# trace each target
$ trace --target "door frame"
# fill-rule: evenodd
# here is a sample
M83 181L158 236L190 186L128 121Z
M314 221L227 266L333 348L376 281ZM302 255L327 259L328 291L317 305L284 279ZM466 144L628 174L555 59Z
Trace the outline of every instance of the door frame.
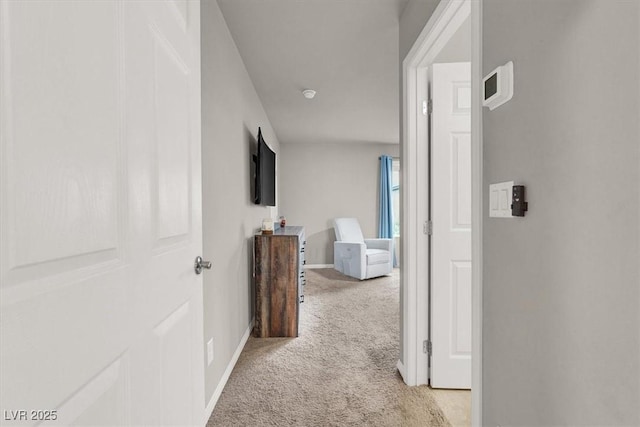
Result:
M423 341L428 340L429 322L429 263L419 261L430 259L428 234L424 233L429 211L429 166L427 145L417 143L428 138L427 120L422 118L422 101L427 99L427 73L436 56L468 16L471 20L472 44L472 109L471 113L472 173L472 386L472 425L480 426L482 418L482 346L482 126L481 83L482 63L482 0L442 0L437 7L402 63L403 87L403 132L401 161L402 169L402 246L401 273L402 357L397 366L405 382L409 385L428 384L428 356L423 351Z

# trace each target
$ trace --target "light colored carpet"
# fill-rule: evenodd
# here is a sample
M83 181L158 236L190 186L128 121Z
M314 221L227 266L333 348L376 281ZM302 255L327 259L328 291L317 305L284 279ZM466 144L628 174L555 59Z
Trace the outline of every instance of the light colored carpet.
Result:
M283 338L249 339L207 425L220 426L450 426L434 400L429 387L406 387L396 369L399 352L399 281L397 269L392 276L359 282L330 269L308 270L305 301L301 306L300 333L299 338Z

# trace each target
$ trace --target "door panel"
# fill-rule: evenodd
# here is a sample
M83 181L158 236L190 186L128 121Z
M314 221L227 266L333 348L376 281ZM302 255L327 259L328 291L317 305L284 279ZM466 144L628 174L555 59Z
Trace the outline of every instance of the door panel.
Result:
M56 7L52 2L4 2L0 4L2 23L2 98L2 195L3 205L12 207L3 211L4 230L2 244L5 272L1 285L3 290L20 299L51 289L56 284L48 280L46 284L32 281L84 268L91 269L105 262L120 259L122 219L126 206L121 206L120 181L117 165L121 164L117 89L118 81L118 54L115 33L117 11L114 3L104 3L91 7L80 3L76 9L86 18L81 22L64 22L74 5L65 2ZM93 45L79 43L77 39L82 32L95 35ZM82 99L66 102L67 93L84 93ZM85 60L74 63L75 56L82 56ZM58 141L54 144L42 143L45 139ZM25 21L32 22L27 26L19 24ZM27 285L14 290L16 284ZM93 111L105 111L99 116ZM71 70L63 64L74 65Z
M0 57L1 217L0 290L1 294L0 405L3 411L26 409L57 410L57 425L200 424L204 415L202 319L202 279L193 273L193 258L201 253L200 147L199 4L195 2L55 1L0 1ZM34 421L2 420L8 424L33 425Z
M162 34L158 28L154 26L152 31L154 44L154 89L157 102L154 103L154 126L157 131L156 144L158 180L157 185L157 238L161 240L176 236L187 236L190 228L189 219L189 174L190 170L189 141L189 108L188 85L189 69L183 60Z
M185 303L157 326L154 330L163 355L160 367L162 383L162 425L168 425L193 424L192 412L189 406L194 398L192 388L192 377L191 372L186 372L173 369L174 366L182 366L189 367L191 358L190 337L193 333L189 318L191 314L191 308L189 303ZM165 383L171 384L171 387L166 387Z
M451 135L451 165L452 189L454 196L451 201L451 229L461 231L470 230L471 226L471 153L470 132L464 132L460 133L454 132Z
M125 425L129 423L128 419L130 399L128 384L128 359L125 355L120 357L97 375L86 384L58 409L60 416L56 423L60 425L80 426L93 425L101 425L108 426Z
M451 302L450 309L452 314L451 319L452 319L450 343L451 347L449 351L453 358L467 358L471 351L471 306L470 302L471 286L471 263L466 261L453 261L451 264L452 268L451 275Z
M432 118L431 166L432 170L432 212L433 230L431 251L432 255L431 286L431 324L432 354L430 375L431 385L435 388L470 388L471 384L471 167L470 122L471 93L470 88L470 63L453 63L449 64L434 64L432 71L433 113Z

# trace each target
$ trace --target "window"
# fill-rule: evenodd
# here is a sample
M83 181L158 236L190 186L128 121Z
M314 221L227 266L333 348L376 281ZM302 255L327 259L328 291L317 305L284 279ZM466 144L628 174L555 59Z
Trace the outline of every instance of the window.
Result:
M392 161L392 188L393 210L393 218L394 222L393 227L393 233L394 237L400 237L400 190L400 163L399 159L395 158Z

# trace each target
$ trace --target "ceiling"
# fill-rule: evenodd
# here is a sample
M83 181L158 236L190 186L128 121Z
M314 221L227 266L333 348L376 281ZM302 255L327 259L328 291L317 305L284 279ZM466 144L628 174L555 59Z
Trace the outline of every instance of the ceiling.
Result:
M399 17L408 0L217 0L231 33L280 143L398 143L399 99ZM317 91L316 97L308 101L300 92L308 87Z

